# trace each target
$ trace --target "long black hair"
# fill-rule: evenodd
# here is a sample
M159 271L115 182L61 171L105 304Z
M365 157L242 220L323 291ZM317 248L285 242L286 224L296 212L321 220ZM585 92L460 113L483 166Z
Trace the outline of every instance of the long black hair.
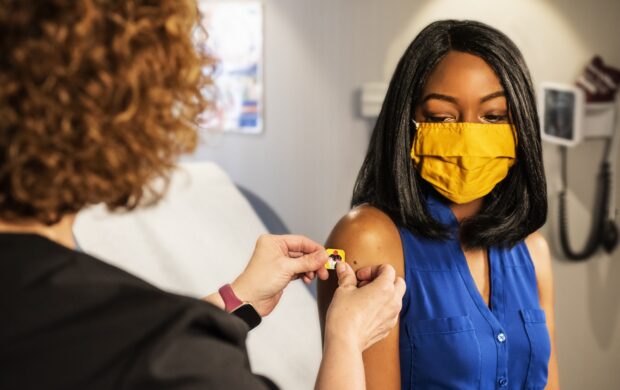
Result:
M410 157L410 151L415 132L412 121L424 87L429 76L436 65L451 50L469 53L483 59L496 73L504 89L511 121L516 128L518 141L515 165L510 169L508 176L487 195L478 214L461 222L459 232L462 245L470 248L496 246L511 247L538 229L545 223L547 212L546 182L544 174L538 116L532 84L527 67L518 48L506 35L487 25L473 21L444 20L432 23L421 31L408 48L400 60L391 81L371 138L368 151L354 187L352 206L367 203L380 209L389 215L397 225L407 228L415 234L432 239L445 239L448 235L448 229L432 217L426 207L426 194L434 189L419 176Z

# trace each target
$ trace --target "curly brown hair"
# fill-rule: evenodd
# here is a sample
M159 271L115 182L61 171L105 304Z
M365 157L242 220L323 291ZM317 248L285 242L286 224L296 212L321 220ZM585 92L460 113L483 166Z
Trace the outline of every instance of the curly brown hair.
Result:
M152 183L155 178L167 178L179 155L193 150L197 142L196 117L208 107L200 91L209 81L203 70L209 59L196 50L190 34L197 24L198 13L195 1L188 0L0 0L0 143L0 220L11 221L31 219L50 224L89 205L104 202L112 210L125 210L158 200L164 190Z

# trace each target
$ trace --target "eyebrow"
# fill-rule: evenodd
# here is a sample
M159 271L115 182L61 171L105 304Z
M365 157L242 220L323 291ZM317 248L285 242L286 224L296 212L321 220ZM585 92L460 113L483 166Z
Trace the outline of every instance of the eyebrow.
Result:
M440 100L449 102L454 104L458 104L458 99L452 96L436 93L430 93L423 98L422 103L432 99ZM506 93L502 90L490 94L483 97L480 100L481 103L500 97L504 97Z
M422 103L432 99L440 100L449 102L454 104L458 104L458 99L452 96L440 94L438 93L430 93L423 98Z
M479 100L481 101L479 102L483 103L490 100L500 97L505 97L505 92L502 90L495 92L485 96Z

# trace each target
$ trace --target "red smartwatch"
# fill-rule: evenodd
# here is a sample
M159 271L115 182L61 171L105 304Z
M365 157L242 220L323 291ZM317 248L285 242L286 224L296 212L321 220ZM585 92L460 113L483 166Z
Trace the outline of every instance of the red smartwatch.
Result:
M252 305L248 302L241 301L235 294L230 284L226 284L219 289L218 291L224 302L226 311L239 317L252 329L259 325L263 321L261 317Z

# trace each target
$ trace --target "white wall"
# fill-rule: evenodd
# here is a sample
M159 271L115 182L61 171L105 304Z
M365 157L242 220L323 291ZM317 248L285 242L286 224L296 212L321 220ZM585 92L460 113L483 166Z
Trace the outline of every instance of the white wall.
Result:
M268 201L284 219L290 229L323 241L334 224L348 209L353 184L367 148L372 124L355 116L356 91L362 83L382 77L387 46L409 19L415 7L405 5L404 1L394 7L386 7L384 2L371 0L341 1L265 0L265 89L266 109L264 134L256 136L230 135L208 135L205 140L206 146L199 150L196 158L211 159L221 164L233 178Z
M540 0L446 0L426 1L388 0L265 0L265 85L266 113L264 134L256 136L209 134L194 158L215 160L239 183L255 192L273 206L292 230L323 241L338 218L347 211L353 184L367 147L372 123L357 117L356 99L359 86L364 82L388 80L397 60L412 38L430 21L444 18L477 19L497 27L509 35L521 48L536 82L547 80L572 83L592 54L598 53L614 65L620 65L620 2L616 0ZM559 259L554 262L557 302L557 333L562 384L564 389L617 389L620 378L620 248L611 259L603 254L583 264L573 264ZM575 245L587 234L594 179L601 150L601 144L590 142L571 151L569 162L571 172L569 180L573 194L569 216ZM558 162L557 150L545 146L545 164L548 172L551 213L545 232L553 243L555 235Z

